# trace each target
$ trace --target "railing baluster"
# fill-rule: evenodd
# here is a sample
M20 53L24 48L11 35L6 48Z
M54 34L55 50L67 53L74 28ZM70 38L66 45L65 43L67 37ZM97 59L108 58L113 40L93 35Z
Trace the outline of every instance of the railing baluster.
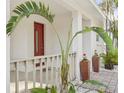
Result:
M31 60L31 62L33 65L33 86L35 89L36 85L36 76L37 72L36 67L36 62L40 62L40 83L39 81L41 88L42 86L42 85L44 82L47 86L49 83L53 85L54 84L54 80L55 82L56 80L55 85L59 87L59 85L61 81L61 71L62 59L62 55L53 55L51 56L37 57L29 59L20 60L13 61L14 62L15 70L15 75L16 73L15 78L16 78L15 81L15 93L19 93L20 92L19 89L19 63L21 63L18 61L21 61L23 64L24 62L25 70L25 93L28 93L28 76L29 78L28 73L28 64L29 62L27 61ZM76 53L72 53L68 55L69 57L68 62L70 65L69 76L69 80L71 80L75 78L75 73L76 73L75 69L76 59ZM44 66L42 63L43 61L45 64ZM45 76L45 80L43 81L44 76ZM50 67L50 72L49 70ZM50 76L50 80L49 78Z
M74 58L73 56L74 60L73 58L74 64L74 77L76 77L76 67L75 69L76 65L76 53L74 53Z
M72 79L76 78L74 76L74 53L72 53L72 59L71 57L72 61Z
M53 65L54 57L51 57L50 61L51 63L51 83L53 86L53 80L54 82L53 77Z
M36 68L35 61L37 60L32 60L33 62L33 88L35 88L36 76L35 77L36 73Z
M62 60L62 56L60 54L58 57L58 73L59 83L60 85L61 79L61 70Z
M48 86L48 60L49 59L45 58L46 68L46 83Z
M15 62L15 69L16 73L15 78L16 76L15 88L15 93L19 93L19 74L18 67L19 63L17 62Z
M69 77L70 81L72 78L71 74L72 76L72 64L71 55L70 53L68 58L69 66L69 75L70 79Z
M42 70L43 72L42 67L42 59L40 59L40 85L42 88L42 77L43 79L42 74Z
M28 62L26 61L24 62L25 68L25 93L28 93L28 68L27 70L28 66L27 68L28 64L27 66Z
M55 76L56 86L59 86L57 85L58 81L58 56L55 56L55 65L56 63L55 70Z

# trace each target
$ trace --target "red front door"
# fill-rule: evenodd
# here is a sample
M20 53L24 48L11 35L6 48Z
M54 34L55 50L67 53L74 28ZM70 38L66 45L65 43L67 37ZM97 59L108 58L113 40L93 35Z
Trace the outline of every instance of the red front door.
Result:
M34 23L34 56L39 56L44 55L44 24L39 23L35 22Z

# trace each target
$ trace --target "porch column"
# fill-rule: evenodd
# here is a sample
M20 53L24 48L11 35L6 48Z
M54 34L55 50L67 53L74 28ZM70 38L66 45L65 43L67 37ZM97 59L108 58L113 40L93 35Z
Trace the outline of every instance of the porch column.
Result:
M75 75L76 73L76 79L80 80L80 65L79 64L82 58L82 34L79 35L74 39L72 47L73 52L74 52L78 53L76 55L76 60L75 67L76 65L76 70ZM82 30L82 15L78 12L73 12L72 15L73 20L72 23L72 35L73 35L77 32Z
M6 35L6 93L10 93L10 36ZM6 23L7 23L10 17L10 0L7 0L6 3Z

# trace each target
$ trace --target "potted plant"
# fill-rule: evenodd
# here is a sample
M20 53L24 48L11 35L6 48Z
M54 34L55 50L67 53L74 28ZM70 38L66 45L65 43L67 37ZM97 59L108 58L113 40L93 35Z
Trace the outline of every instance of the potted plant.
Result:
M80 69L81 79L82 81L89 80L90 76L89 65L89 61L86 57L86 54L84 52L83 57L83 58L80 63Z
M94 72L99 72L99 57L96 49L94 52L94 54L92 58L92 68Z
M112 51L108 51L106 54L102 54L103 61L105 66L105 69L114 69L114 65L116 64L117 66L118 62L118 53L117 49L116 49Z

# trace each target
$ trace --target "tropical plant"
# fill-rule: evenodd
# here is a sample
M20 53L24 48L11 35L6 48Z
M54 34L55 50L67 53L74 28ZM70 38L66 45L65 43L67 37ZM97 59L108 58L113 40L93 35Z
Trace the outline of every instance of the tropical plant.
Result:
M47 90L48 89L38 88L32 88L31 91L31 93L48 93Z
M50 93L56 93L57 93L57 87L55 86L50 87L52 88L45 87L47 88L33 88L31 89L31 93L49 93L48 91L50 91Z
M31 93L54 93L58 93L57 90L56 86L52 86L51 88L45 87L47 88L33 88L31 89ZM95 85L101 87L108 87L106 85L96 80L87 80L83 83L82 84L86 83L84 84L88 84ZM68 92L66 93L76 93L76 90L74 85L70 82L68 83L69 85ZM102 90L98 89L97 91L100 93L106 93ZM86 92L88 91L84 92L84 93L88 93ZM93 90L88 90L91 91ZM48 91L49 91L50 92L48 92Z
M88 83L94 85L101 86L102 87L106 87L108 86L96 80L87 80L83 83L87 83L88 85Z
M89 31L87 32L92 31L93 31L97 33L103 40L106 44L108 51L110 51L114 50L114 49L111 37L108 35L108 34L103 28L99 27L87 27L86 31ZM85 30L84 29L84 31L85 31Z
M100 36L106 44L107 50L107 54L106 54L102 56L104 61L105 67L105 68L109 69L113 69L113 67L114 69L113 64L118 64L118 49L114 47L113 43L111 38L108 34L103 28L99 27L91 27L90 26L89 31L93 31L99 34Z
M35 14L39 15L45 18L52 26L56 34L60 44L61 50L62 59L61 74L61 78L62 86L61 91L62 93L64 89L65 90L67 91L68 81L69 65L67 61L68 61L68 56L71 45L74 38L79 34L83 32L84 31L77 32L71 39L71 31L68 32L68 39L67 46L65 50L64 49L59 36L53 24L52 25L54 16L50 11L48 6L47 8L43 3L39 2L39 5L37 4L33 1L27 1L23 4L21 4L16 7L13 11L14 12L17 14L15 16L11 16L10 20L8 22L7 27L6 25L7 29L7 34L10 35L18 23L23 17L27 17L27 19L30 15Z
M108 51L107 54L102 54L101 56L104 60L103 59L104 63L105 64L111 64L109 63L114 64L118 64L118 51L119 50L115 49L112 51Z
M50 90L51 93L57 93L57 87L56 86L52 86L52 88Z
M118 0L114 0L114 2L116 6L117 8L118 6Z
M105 14L106 18L106 23L105 27L107 32L110 34L112 33L112 37L113 43L114 45L114 41L116 43L117 42L118 44L118 23L117 25L118 22L116 17L117 15L117 13L115 17L115 10L117 10L118 6L118 0L103 0L103 2L99 4L100 8L102 9ZM119 47L117 46L115 45L115 47Z

